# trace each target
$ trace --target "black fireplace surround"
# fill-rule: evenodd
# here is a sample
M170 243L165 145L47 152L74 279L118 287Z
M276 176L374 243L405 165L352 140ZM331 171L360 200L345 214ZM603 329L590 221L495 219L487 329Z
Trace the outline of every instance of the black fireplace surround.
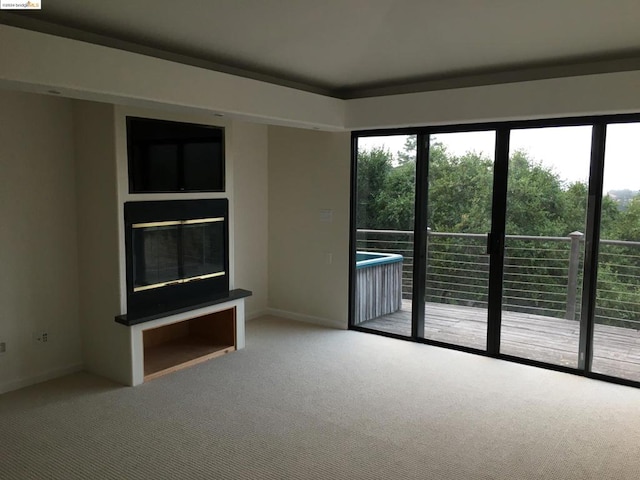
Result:
M136 319L156 317L165 312L185 310L198 305L212 302L229 296L229 266L228 199L201 199L193 200L125 202L124 209L126 258L127 324L136 323Z

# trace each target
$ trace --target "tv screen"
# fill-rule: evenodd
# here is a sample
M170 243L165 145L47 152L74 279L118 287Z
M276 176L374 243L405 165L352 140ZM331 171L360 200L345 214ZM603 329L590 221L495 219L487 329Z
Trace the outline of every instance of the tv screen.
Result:
M224 191L225 164L224 166L224 128L218 127L135 117L127 117L127 129L129 184L129 193L192 192L196 191L219 192Z

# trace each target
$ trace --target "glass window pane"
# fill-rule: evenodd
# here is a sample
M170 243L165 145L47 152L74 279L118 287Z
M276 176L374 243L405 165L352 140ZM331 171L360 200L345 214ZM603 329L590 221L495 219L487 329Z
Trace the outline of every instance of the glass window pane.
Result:
M165 226L133 228L133 243L134 259L133 280L134 288L144 287L156 284L178 280L180 278L179 271L178 244L179 225Z
M553 364L577 368L578 360L584 234L586 228L587 182L589 176L592 126L572 126L512 130L510 137L502 307L501 353Z
M487 234L491 229L491 217L495 144L495 131L461 132L434 135L430 138L428 196L427 206L428 212L427 262L426 275L424 337L428 339L485 350L487 337L487 300L489 277L489 257L486 253Z
M411 336L411 311L413 260L413 237L415 204L416 136L396 135L394 136L364 137L358 138L356 210L356 309L354 324L376 330Z
M183 260L184 278L188 278L222 272L224 271L224 261L225 257L224 240L224 221L208 223L189 224L183 225Z
M592 371L621 378L640 381L640 123L607 125L600 239Z

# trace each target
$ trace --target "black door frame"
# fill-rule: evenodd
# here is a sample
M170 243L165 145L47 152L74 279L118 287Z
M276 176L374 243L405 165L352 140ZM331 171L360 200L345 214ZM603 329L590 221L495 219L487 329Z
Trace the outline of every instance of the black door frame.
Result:
M412 127L408 128L353 131L351 137L351 190L349 276L349 329L468 352L626 385L640 387L640 382L592 372L593 340L596 299L597 273L603 182L606 129L608 124L640 122L640 114L620 114L614 115L593 116L449 125ZM515 129L558 127L563 126L593 126L592 135L590 174L588 184L587 228L585 234L585 253L578 367L574 368L537 361L500 353L501 312L502 308L502 279L504 263L504 249L509 143L510 132ZM496 132L491 237L489 245L490 257L487 344L486 350L463 346L423 338L426 273L428 161L430 135L434 134L467 132L492 130ZM410 337L354 325L355 303L356 200L357 184L357 144L360 137L394 135L417 135L416 166L416 204L415 209L412 320L412 332Z

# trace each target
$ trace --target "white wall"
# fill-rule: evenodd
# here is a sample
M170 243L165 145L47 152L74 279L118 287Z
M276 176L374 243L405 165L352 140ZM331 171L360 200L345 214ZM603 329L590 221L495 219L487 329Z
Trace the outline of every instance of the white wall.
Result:
M223 193L168 195L172 198L228 197L230 201L232 225L232 286L252 290L254 295L247 299L247 315L256 316L267 310L268 272L268 197L267 156L268 133L267 126L198 115L146 110L25 93L0 91L0 172L0 211L4 226L0 231L0 265L4 266L0 280L0 303L3 307L0 325L0 340L7 343L7 352L0 355L0 393L82 368L126 384L131 384L132 372L130 328L115 323L114 316L126 311L122 288L124 282L122 216L122 203L127 200L156 199L167 195L133 196L127 193L126 154L124 119L128 114L226 126L227 158L227 191ZM45 344L34 343L31 333L46 330L50 340Z
M640 112L640 96L637 89L640 84L640 71L552 79L399 95L347 100L346 127L353 130L397 127L530 119Z
M0 264L2 271L0 278L0 340L7 343L7 352L0 355L0 393L81 368L80 332L78 318L78 276L76 210L72 104L70 100L47 96L0 91L0 220ZM50 336L45 344L33 342L32 333L45 330Z
M167 109L189 109L199 113L215 111L252 119L260 122L287 125L295 124L333 129L342 128L344 119L344 106L341 100L320 95L147 56L0 24L0 85L10 88L33 90L42 92L52 88L62 91L65 96L139 107Z
M119 227L122 222L118 209L116 157L115 152L115 114L113 105L90 102L76 101L74 107L78 209L79 269L80 289L80 314L84 363L87 370L126 384L131 383L132 374L130 337L128 328L115 322L113 318L121 313L119 245L120 237Z
M235 257L235 286L253 291L253 295L246 299L245 311L248 318L253 318L266 312L268 305L268 225L269 221L268 176L268 126L236 121L233 125L231 148L234 167Z
M267 127L210 116L77 101L76 110L77 129L76 133L80 227L81 282L84 287L81 304L86 366L88 370L131 385L137 360L131 353L136 340L133 329L114 322L114 316L126 312L125 251L123 225L123 204L128 201L211 198L228 198L230 209L230 287L253 290L254 296L247 299L247 313L254 316L263 313L267 306L267 224L268 220L267 175ZM226 192L162 194L132 194L128 192L126 133L126 119L128 115L221 126L225 128L226 156ZM97 250L103 253L101 259L92 262L91 258Z
M113 138L115 145L115 151L114 155L117 174L117 201L118 235L120 258L120 272L126 272L126 261L123 223L125 202L136 201L176 200L227 198L229 202L229 251L230 258L234 258L235 243L234 234L235 213L234 208L234 168L232 138L232 125L229 119L193 113L156 109L147 109L116 105L114 110L115 132ZM126 124L126 116L132 116L165 120L225 127L225 192L157 193L151 193L137 194L129 193L128 162ZM126 313L126 277L124 273L120 277L120 313ZM235 265L230 263L229 279L231 288L235 288Z
M61 91L65 96L139 107L180 110L199 113L222 112L241 120L274 125L283 125L339 131L376 128L581 115L640 112L640 98L637 94L637 86L640 82L640 71L609 73L408 94L349 100L345 101L320 95L138 54L0 24L0 87L41 92L53 88Z
M246 299L246 311L249 318L263 313L267 307L267 231L268 217L267 178L267 126L194 113L145 109L122 106L115 106L115 135L118 176L119 218L123 218L123 203L129 201L211 198L225 198L229 200L230 218L230 287L252 290L253 296ZM128 194L128 182L125 120L128 115L225 127L226 180L224 192L206 192L170 194ZM121 278L121 311L126 312L126 288L124 274ZM120 235L120 265L124 272L124 235L121 230Z
M348 309L348 248L349 236L350 134L313 131L282 127L269 127L269 304L271 312L288 317L346 328ZM323 222L320 218L320 210L333 210L333 222ZM329 264L327 256L332 256Z

